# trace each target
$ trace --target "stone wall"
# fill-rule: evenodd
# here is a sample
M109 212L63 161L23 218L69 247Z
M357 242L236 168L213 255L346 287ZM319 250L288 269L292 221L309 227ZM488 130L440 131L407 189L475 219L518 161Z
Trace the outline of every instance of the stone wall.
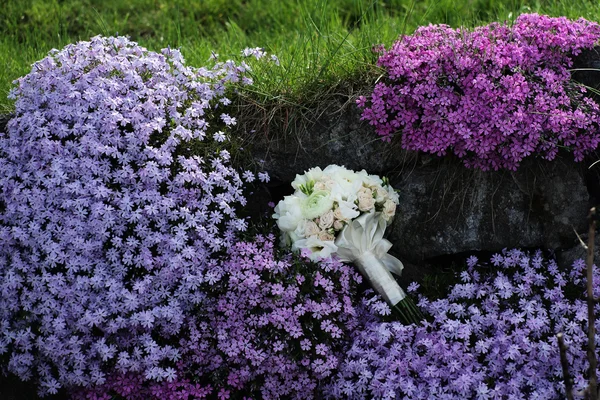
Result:
M399 191L401 201L394 224L390 227L389 238L394 244L392 252L402 259L417 263L435 257L473 251L496 251L506 248L520 247L548 249L560 253L576 246L578 242L575 232L586 232L588 208L600 200L600 164L588 168L600 155L591 155L584 162L576 163L570 154L561 153L557 159L550 161L533 158L524 162L516 172L506 171L486 172L466 169L459 160L451 157L440 158L428 155L411 153L401 149L397 143L389 144L381 142L368 124L360 120L360 111L347 101L339 102L338 112L325 115L293 136L269 138L259 137L254 142L253 155L282 187L271 189L280 197L290 190L289 183L295 175L315 166L323 167L333 163L357 170L364 169L371 173L388 176ZM574 78L591 87L600 88L600 73L589 69L600 66L600 52L598 48L583 54L575 60Z
M429 258L471 251L496 251L509 247L526 247L558 250L574 246L578 240L573 231L584 232L590 199L585 177L586 164L574 162L570 155L565 154L552 161L532 159L525 161L517 171L483 171L466 169L458 159L413 154L381 142L369 126L361 121L358 109L349 109L335 117L323 118L296 138L255 142L253 152L255 158L262 161L265 169L286 189L295 176L312 167L336 163L356 170L365 169L369 172L388 176L400 195L400 205L394 222L390 228L389 237L394 244L393 252L402 259L418 263Z
M583 163L574 162L571 155L563 154L551 162L533 158L524 162L517 172L505 171L485 172L465 168L460 161L450 156L442 158L402 150L397 143L382 143L368 124L360 120L360 111L347 99L332 107L337 113L324 113L311 124L293 135L255 135L252 139L252 154L255 161L268 171L273 179L269 189L275 202L292 189L289 185L295 176L312 167L336 164L357 170L364 169L371 173L388 176L394 187L399 190L400 200L397 216L389 231L389 239L395 244L391 251L402 260L418 264L435 257L475 251L496 251L506 248L522 247L547 249L566 254L565 260L571 260L578 242L575 232L586 233L586 218L590 205L598 202L600 195L599 173L600 164L588 169L591 164L600 157L591 156ZM599 52L595 50L576 59L576 68L589 68L600 64ZM579 71L576 78L591 86L600 86L600 73ZM0 131L4 131L8 116L0 116Z

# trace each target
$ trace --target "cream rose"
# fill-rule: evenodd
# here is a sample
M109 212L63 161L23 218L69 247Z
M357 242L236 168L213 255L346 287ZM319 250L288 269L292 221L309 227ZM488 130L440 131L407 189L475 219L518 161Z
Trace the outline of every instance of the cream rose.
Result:
M333 228L337 231L342 230L344 226L344 222L343 222L340 220L335 220L333 224Z
M319 240L324 241L334 241L335 239L334 235L333 235L327 231L323 230L324 231L319 232L318 237Z
M390 199L387 199L383 206L382 212L382 216L383 218L386 222L391 220L394 216L396 212L396 203L394 202Z
M306 221L304 228L304 233L305 237L309 237L311 236L318 235L320 231L319 227L315 222L311 221Z
M364 212L369 211L374 208L375 203L375 199L373 197L373 193L369 188L362 187L358 192L358 206L359 210Z
M322 179L316 182L314 186L314 190L322 190L331 191L335 184L335 183L331 178L327 177L323 177Z
M348 219L342 213L342 211L340 207L337 207L334 211L334 216L336 220L338 220L347 221Z
M321 229L326 229L330 228L333 224L335 218L334 217L334 211L330 209L330 210L325 213L319 218L319 222L318 224Z

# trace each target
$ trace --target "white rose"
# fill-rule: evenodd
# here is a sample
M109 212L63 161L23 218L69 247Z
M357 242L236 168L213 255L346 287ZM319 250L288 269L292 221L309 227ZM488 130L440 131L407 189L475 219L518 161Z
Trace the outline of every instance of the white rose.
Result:
M375 203L375 199L373 197L373 192L369 189L364 187L359 190L358 195L358 207L360 211L369 211L374 208Z
M293 195L291 196L286 196L283 200L279 202L274 211L273 218L277 220L277 225L282 231L289 232L296 230L300 221L303 219L301 208L303 201L301 197Z
M330 228L333 224L335 218L334 217L334 211L330 209L330 210L320 216L319 220L319 224L318 224L321 229L326 229Z
M301 208L303 217L310 220L314 219L322 215L333 208L333 201L330 196L330 193L326 191L321 190L319 191L315 191L302 202Z
M382 211L382 216L383 218L386 222L391 220L394 216L396 212L396 208L397 204L391 200L389 199L384 203Z
M306 221L305 225L304 226L304 231L305 237L309 237L311 236L318 235L320 231L319 227L315 222L311 221Z

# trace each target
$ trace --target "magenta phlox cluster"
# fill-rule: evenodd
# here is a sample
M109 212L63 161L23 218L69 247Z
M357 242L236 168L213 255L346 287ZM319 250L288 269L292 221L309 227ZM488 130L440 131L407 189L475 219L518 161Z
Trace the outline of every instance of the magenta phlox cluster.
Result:
M319 263L312 263L288 254L280 260L275 256L273 235L262 239L259 235L253 243L240 242L235 244L231 257L223 266L225 277L212 291L220 293L213 306L208 311L210 331L217 338L216 348L223 357L223 368L226 373L227 390L240 393L252 393L257 398L268 399L291 398L314 398L320 383L330 377L337 369L350 333L358 324L357 314L352 301L356 285L361 279L354 268L329 258Z
M118 398L132 400L147 400L151 399L162 400L195 400L209 398L214 391L210 385L204 385L197 383L185 378L175 378L158 382L145 380L141 374L128 373L130 374L116 374L108 375L104 384L93 389L86 390L79 388L71 394L71 400L111 400ZM185 372L178 369L176 373L183 375Z
M257 399L310 399L318 397L318 389L337 371L351 332L357 328L360 322L352 300L355 295L356 284L362 280L353 267L329 259L317 264L287 253L280 254L274 246L274 236L258 236L249 242L239 241L230 248L228 258L213 268L212 280L203 285L210 297L198 312L190 316L187 330L180 343L182 351L177 375L165 382L144 384L139 378L117 375L109 378L105 385L78 394L78 399L103 399L113 395L130 400L138 399L142 392L152 399L185 398L179 396L193 388L201 393L198 397L208 396L220 399L250 397Z
M236 121L223 111L227 85L240 82L249 66L226 61L209 68L187 68L179 51L165 48L161 53L150 52L123 37L97 38L71 45L35 63L30 73L17 81L11 95L15 100L15 116L0 139L0 354L8 370L23 379L39 380L40 394L53 393L63 386L79 386L104 383L106 365L115 365L119 371L141 373L148 379L163 380L171 375L168 367L181 357L179 346L165 343L181 331L187 315L205 299L200 286L211 277L214 258L232 246L236 234L246 229L247 222L236 215L236 210L246 204L242 179L231 165L224 131ZM207 149L204 154L191 148Z
M563 331L569 350L570 371L575 378L576 391L585 388L588 364L586 356L587 334L587 309L582 279L585 275L584 264L581 260L576 262L571 272L560 270L554 261L546 261L540 253L529 254L516 249L495 255L487 266L474 259L470 260L471 267L461 274L461 282L453 286L446 298L431 300L421 297L419 305L428 316L428 321L420 326L391 322L369 321L364 329L355 332L353 344L349 348L337 374L325 391L329 398L366 399L560 399L565 397L559 351L555 334ZM595 290L600 294L599 273L595 271ZM566 292L576 295L577 300L568 300ZM481 274L483 267L489 271Z
M587 89L571 80L569 68L573 66L573 57L594 46L600 37L600 25L581 19L573 21L564 17L556 18L534 14L522 14L511 24L492 23L472 30L451 28L444 25L432 25L418 28L414 34L402 36L392 47L381 55L378 64L386 70L385 79L378 83L369 97L360 97L358 103L363 109L363 118L373 125L383 140L390 141L394 134L400 134L403 148L441 155L452 153L461 158L466 166L485 170L516 169L524 158L535 154L549 160L556 157L559 147L570 148L577 162L600 144L600 107L586 95Z

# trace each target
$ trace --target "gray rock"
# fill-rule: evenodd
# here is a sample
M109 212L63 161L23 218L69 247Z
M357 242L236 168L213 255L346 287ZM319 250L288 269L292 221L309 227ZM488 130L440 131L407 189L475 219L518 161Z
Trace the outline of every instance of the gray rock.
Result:
M598 96L598 91L600 88L600 48L598 46L590 50L581 51L583 52L573 60L572 74L572 78L576 81L588 87L595 89L589 92L596 102L600 101L600 96Z
M585 262L587 258L587 249L589 238L589 226L586 226L584 230L578 232L578 235L581 241L578 239L576 245L570 248L560 250L556 252L556 260L558 265L566 270L572 269L573 263L577 260L582 260ZM596 265L600 265L600 233L596 229L594 244L594 256L593 263ZM581 244L582 240L586 247Z
M378 173L391 170L415 157L414 153L397 148L381 141L374 133L373 129L365 122L360 120L361 112L354 104L350 104L345 107L340 103L329 108L341 110L336 113L325 113L312 125L299 129L295 133L268 135L257 134L253 137L252 150L254 159L276 180L282 182L291 182L296 175L316 166L325 167L331 164L343 165L350 169L357 170L367 169L371 173Z
M287 189L296 175L316 166L324 167L334 163L356 170L365 169L369 172L390 177L394 187L400 190L400 203L397 216L389 231L389 237L394 245L392 252L404 260L420 264L425 260L435 257L473 251L497 251L504 248L525 247L557 250L574 246L577 240L573 228L585 230L585 222L589 204L589 193L581 173L582 167L573 161L569 154L550 162L532 159L523 162L518 171L484 172L465 168L459 160L412 153L380 141L370 126L360 120L360 110L351 106L335 116L323 116L312 126L293 137L267 140L263 137L254 143L254 158L264 161L263 167Z
M7 125L9 120L11 119L13 115L11 114L0 114L0 133L4 133L6 130L6 125Z
M561 268L565 270L569 270L572 266L575 261L579 259L586 260L587 251L580 245L573 246L575 247L556 252L556 262ZM596 249L595 254L595 262L597 265L600 256L600 252ZM582 235L582 239L587 245L587 235ZM599 246L600 241L596 240L595 246Z
M389 238L394 244L393 252L402 258L417 263L433 257L473 251L497 251L504 248L521 247L551 249L559 253L578 245L574 230L586 232L586 217L590 205L600 203L600 165L589 171L585 168L600 157L600 153L591 155L581 164L574 163L570 154L550 162L532 159L524 161L518 171L485 172L466 169L459 161L450 158L442 159L400 150L397 142L393 145L381 142L370 126L360 119L360 110L352 104L338 113L322 113L312 125L292 136L272 134L268 140L265 136L254 142L255 159L264 160L263 167L278 181L288 184L295 176L314 166L324 166L335 163L355 170L366 169L371 173L396 177L391 181L400 191L401 202L396 220L390 229ZM600 88L600 73L588 69L600 66L600 47L581 54L575 61L573 78L591 87Z
M533 160L525 162L518 171L487 172L465 169L459 162L450 161L435 165L422 167L403 172L392 180L392 185L400 191L400 203L394 223L390 227L389 238L394 244L394 251L402 258L416 262L433 257L472 251L497 251L504 248L523 247L550 249L570 248L578 242L574 230L580 232L586 229L586 218L589 205L589 197L578 167L573 161L557 159L550 162Z

